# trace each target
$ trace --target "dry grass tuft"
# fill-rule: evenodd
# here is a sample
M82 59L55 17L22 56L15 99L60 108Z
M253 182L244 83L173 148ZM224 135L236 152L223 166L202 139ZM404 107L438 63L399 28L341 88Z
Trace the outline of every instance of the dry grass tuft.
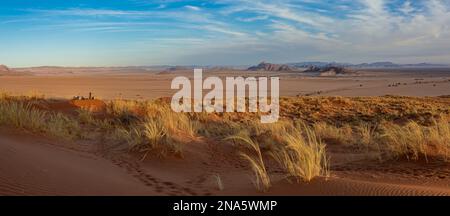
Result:
M65 139L73 139L81 136L81 128L76 120L60 113L56 113L48 112L36 109L32 105L21 102L4 100L0 102L0 124L30 131L30 132L43 133L53 136Z
M417 160L421 156L427 156L426 141L426 136L425 132L422 127L415 122L412 121L404 126L394 124L390 123L383 125L383 130L384 132L383 136L385 139L387 149L389 154L396 157L406 156L408 159L412 159Z
M223 182L220 176L221 175L216 174L212 176L214 177L216 183L219 190L222 191L224 190L224 187Z
M429 128L429 136L428 143L432 146L434 146L437 154L440 155L444 156L446 160L448 160L450 155L450 124L448 120L444 118L439 118L438 120L434 122L434 125Z
M283 139L285 145L278 148L274 151L271 154L280 165L288 172L290 176L295 177L299 181L309 182L314 178L320 176L328 176L329 170L328 159L326 155L325 146L316 135L314 131L310 127L303 125L292 133L284 133Z
M294 123L287 121L281 121L271 124L262 124L256 121L250 121L247 125L238 135L231 136L227 138L243 144L249 148L246 152L241 154L250 164L255 176L254 182L257 189L261 191L267 191L270 186L270 178L263 159L263 151L267 152L285 171L289 177L294 177L298 182L303 181L308 182L319 176L328 176L329 170L328 159L326 155L325 146L310 127L301 122ZM262 148L261 143L262 141L264 148Z
M429 156L438 157L443 157L447 160L450 147L450 129L449 122L441 118L440 120L434 121L434 125L430 126L421 126L416 122L412 121L403 126L404 125L398 125L391 123L386 123L383 127L383 132L384 143L387 150L387 154L393 157L406 157L407 159L416 160L424 157L427 161Z
M313 127L314 131L319 138L320 139L325 141L329 144L331 144L352 145L353 143L353 129L348 125L341 127L340 128L332 125L330 125L324 122L319 122L313 125Z
M232 140L236 142L244 144L244 146L249 147L250 153L241 152L241 156L249 162L254 173L255 177L254 183L257 189L261 191L265 192L269 189L271 185L269 176L265 166L261 150L258 144L251 139L247 134L241 134L233 136L226 138L226 140Z
M380 149L378 142L377 126L373 126L372 124L368 123L363 123L357 126L356 127L356 138L352 138L357 140L353 142L357 142L361 147L367 151L374 150L380 150L379 147Z

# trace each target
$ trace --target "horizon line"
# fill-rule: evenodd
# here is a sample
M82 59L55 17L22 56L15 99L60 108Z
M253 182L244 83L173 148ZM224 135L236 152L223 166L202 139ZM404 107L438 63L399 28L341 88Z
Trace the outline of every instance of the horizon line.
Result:
M137 68L141 67L197 67L195 66L202 67L235 67L250 66L257 65L261 63L275 64L284 65L304 63L311 63L348 64L354 66L363 64L386 63L391 63L402 66L403 65L411 65L426 64L446 66L450 66L450 63L427 62L405 63L398 63L390 61L371 61L358 63L354 63L334 61L322 61L318 60L316 61L313 60L309 61L287 62L285 63L266 61L261 61L255 64L212 64L208 65L196 64L161 64L139 65L40 65L18 66L11 66L7 64L0 63L0 64L12 69L30 68L47 67L75 68L122 68L133 67Z

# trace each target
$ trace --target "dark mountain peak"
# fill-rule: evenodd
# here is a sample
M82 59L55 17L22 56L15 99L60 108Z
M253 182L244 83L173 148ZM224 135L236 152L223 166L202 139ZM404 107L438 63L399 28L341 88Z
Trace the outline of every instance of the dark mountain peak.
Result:
M348 74L355 73L354 71L344 67L336 66L328 66L322 67L312 66L303 72L308 73L319 73L320 76L332 76Z
M253 66L247 69L249 71L292 71L292 70L288 65L282 64L274 64L268 63L264 61L261 62L261 63L256 66Z

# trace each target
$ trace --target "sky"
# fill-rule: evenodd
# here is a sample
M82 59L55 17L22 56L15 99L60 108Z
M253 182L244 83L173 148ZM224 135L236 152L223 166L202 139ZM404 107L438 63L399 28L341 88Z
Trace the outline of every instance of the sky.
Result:
M157 65L251 65L263 61L282 63L309 61L333 61L351 63L383 61L392 61L398 63L450 63L450 0L214 0L210 1L152 0L2 0L0 4L0 63L13 67L38 66L132 66Z

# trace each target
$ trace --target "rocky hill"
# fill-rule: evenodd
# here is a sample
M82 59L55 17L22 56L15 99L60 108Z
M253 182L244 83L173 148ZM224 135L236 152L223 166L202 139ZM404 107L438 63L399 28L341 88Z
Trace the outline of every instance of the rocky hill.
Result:
M7 66L3 65L0 64L0 73L5 73L10 72L10 70Z
M292 71L293 69L287 65L281 64L274 64L263 62L262 62L256 66L253 66L247 69L249 71Z
M343 75L352 74L356 73L356 72L350 69L342 67L332 66L320 67L312 66L303 72L308 73L318 73L320 77L321 76L330 76Z

